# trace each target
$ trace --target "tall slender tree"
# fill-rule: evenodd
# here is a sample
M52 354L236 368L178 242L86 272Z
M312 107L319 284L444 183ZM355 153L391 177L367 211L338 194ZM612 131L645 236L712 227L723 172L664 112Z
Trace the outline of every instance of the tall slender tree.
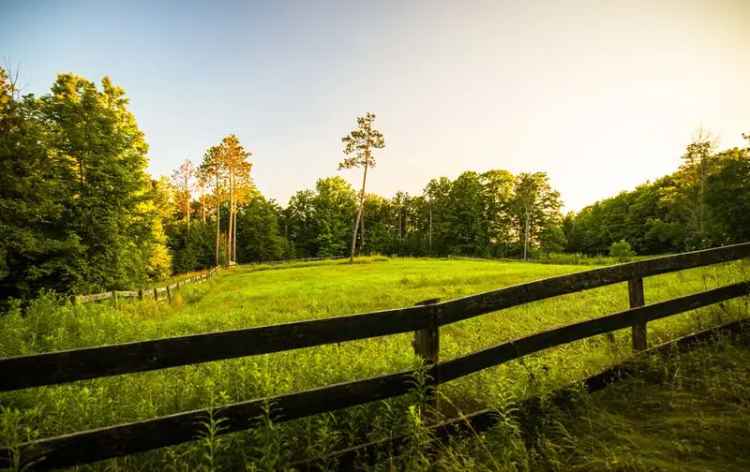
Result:
M222 194L223 188L221 184L224 171L222 159L222 150L220 146L211 146L205 153L200 168L201 178L207 182L212 182L213 188L213 193L212 198L214 202L215 210L215 223L216 229L215 248L214 263L217 267L220 263L221 217Z
M252 164L247 160L252 154L244 149L236 135L229 135L222 140L223 164L226 169L228 182L229 212L227 240L228 258L229 262L237 260L237 213L239 204L249 201L251 196L252 186L250 175Z
M225 259L227 264L237 261L237 215L239 204L250 201L253 189L250 174L252 166L247 160L252 154L245 150L235 135L229 135L223 139L221 143L210 148L205 154L201 168L201 175L200 180L207 181L214 180L213 196L216 206L216 233L215 256L217 264L220 258L220 252L222 244L221 222L221 210L223 203L227 200L227 230L223 238L225 249Z
M365 116L357 118L358 127L341 139L344 146L344 153L347 157L339 164L339 170L363 167L362 187L359 193L359 203L354 221L351 247L350 262L352 262L355 255L358 231L362 221L368 169L375 166L375 160L373 154L373 149L382 149L385 145L383 134L372 126L376 116L368 112ZM361 234L361 246L364 246L364 225Z
M207 208L207 203L208 197L206 191L210 185L210 181L206 177L199 167L196 170L196 175L195 173L196 180L195 184L197 190L200 213L202 223L206 223L208 209Z

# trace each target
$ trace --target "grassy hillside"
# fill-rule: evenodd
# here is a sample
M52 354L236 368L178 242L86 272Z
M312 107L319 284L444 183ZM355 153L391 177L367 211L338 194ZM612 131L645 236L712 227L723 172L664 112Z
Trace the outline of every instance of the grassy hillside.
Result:
M590 267L475 260L400 259L370 258L353 265L332 261L273 266L247 266L221 273L211 283L182 288L171 305L149 301L126 303L116 310L107 305L62 306L56 298L48 295L34 302L23 318L18 309L0 319L0 356L5 356L310 319L409 305L428 298L452 298L555 275L584 270ZM8 444L28 437L47 436L281 393L385 373L416 365L408 334L288 352L35 389L0 395L0 443ZM246 466L272 470L298 458L405 431L413 427L413 398L402 398L249 432L231 435L210 447L205 441L102 463L97 467L124 466L134 469L166 468L191 470L197 467L234 469ZM447 414L506 403L511 399L548 391L625 358L630 352L630 334L623 331L612 340L602 337L577 342L451 382L442 389ZM551 327L598 316L628 307L626 285L621 284L535 303L457 323L441 329L441 358L446 359ZM749 278L749 264L740 262L645 279L646 302L661 300ZM655 343L695 329L747 315L747 301L736 301L650 324L649 339Z

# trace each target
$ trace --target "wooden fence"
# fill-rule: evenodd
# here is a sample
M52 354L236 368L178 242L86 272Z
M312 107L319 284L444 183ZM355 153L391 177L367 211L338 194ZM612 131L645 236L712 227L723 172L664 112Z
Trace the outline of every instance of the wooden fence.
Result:
M627 379L640 372L642 368L641 362L645 357L653 355L667 355L674 352L683 352L718 338L733 337L747 332L750 327L750 320L743 319L716 326L674 339L643 351L619 364L610 367L598 373L556 390L543 398L539 396L526 397L512 407L511 414L520 420L537 415L542 401L564 408L570 405L577 392L595 393L614 383ZM359 445L336 451L321 457L307 458L291 464L291 469L303 471L329 471L334 463L334 470L354 470L358 464L368 463L372 464L383 459L383 451L397 456L413 443L413 434L404 434ZM428 451L438 449L446 440L464 437L471 437L485 432L500 422L502 418L496 409L483 409L472 413L432 424L426 425L428 441L423 445Z
M117 290L85 295L76 295L72 297L73 304L79 304L107 300L111 300L116 306L119 300L130 298L136 298L141 300L145 298L152 298L156 300L163 299L170 300L174 291L185 285L204 282L210 279L219 270L218 266L207 270L199 274L182 279L163 287L147 288L136 290ZM291 263L295 263L321 261L346 259L346 256L334 256L332 257L317 257L267 261L256 263L258 265L281 265Z
M163 299L171 300L172 294L179 288L185 285L204 282L210 279L219 269L217 268L211 268L199 274L182 279L163 287L145 288L134 291L126 291L118 290L86 295L77 295L72 298L74 304L79 304L105 300L111 300L116 306L119 300L130 298L136 298L142 300L145 298L152 298L156 300Z
M637 352L647 347L647 322L750 294L750 280L653 304L645 304L642 278L650 276L750 257L750 242L712 249L656 258L549 278L443 302L431 300L416 306L363 314L204 334L185 336L0 359L0 392L159 369L416 331L414 347L427 363L426 370L433 386L552 347L625 328L632 328L633 346ZM557 328L493 346L449 361L439 362L439 332L440 326L534 301L623 282L628 282L631 309ZM32 464L37 469L71 466L140 452L195 440L197 424L209 417L209 409L199 409L141 421L117 425L26 442L16 448L21 464ZM249 429L258 424L269 402L274 405L272 419L278 423L406 394L413 388L416 371L408 370L299 392L223 405L218 414L225 419L226 433ZM11 449L0 449L0 466L9 467L13 458Z

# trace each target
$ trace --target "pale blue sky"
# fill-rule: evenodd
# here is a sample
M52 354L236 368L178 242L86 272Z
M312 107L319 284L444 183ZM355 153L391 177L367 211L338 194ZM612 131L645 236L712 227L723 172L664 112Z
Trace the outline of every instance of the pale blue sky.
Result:
M73 72L97 80L107 74L127 91L135 115L150 144L151 173L168 174L185 157L198 160L206 148L232 132L255 154L254 177L261 191L285 204L293 191L312 186L317 178L336 174L337 162L342 158L340 138L355 125L355 116L374 111L387 142L368 184L371 191L389 196L399 189L418 194L430 178L443 175L453 178L464 170L547 171L569 208L577 209L593 201L672 171L691 136L701 126L717 134L723 147L740 144L740 133L750 130L750 0L674 1L352 2L90 2L3 1L0 16L0 58L15 69L19 64L25 91L46 92L58 72ZM356 184L360 175L349 171L340 174Z

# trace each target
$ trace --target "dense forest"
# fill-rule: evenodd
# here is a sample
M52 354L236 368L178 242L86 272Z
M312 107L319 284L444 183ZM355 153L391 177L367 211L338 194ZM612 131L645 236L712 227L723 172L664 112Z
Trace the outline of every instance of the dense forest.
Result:
M358 118L357 127L341 140L346 157L338 168L362 167L364 183L356 190L340 176L320 178L313 189L299 190L284 206L263 196L253 184L251 155L233 134L225 137L204 152L200 162L184 161L170 177L153 178L147 174L148 147L123 90L104 77L100 85L73 74L60 74L47 95L21 95L8 74L0 68L0 298L33 296L43 288L65 293L129 288L176 273L217 265L302 257L343 256L349 253L424 256L534 257L549 252L608 253L614 245L625 245L639 254L666 253L750 240L750 135L747 147L718 150L709 137L701 137L686 147L680 167L672 174L588 206L578 213L561 214L562 199L544 172L514 174L501 169L484 172L466 171L453 180L442 176L427 182L420 196L399 192L392 199L366 192L367 170L375 165L375 151L385 146L385 138L374 127L374 114Z

